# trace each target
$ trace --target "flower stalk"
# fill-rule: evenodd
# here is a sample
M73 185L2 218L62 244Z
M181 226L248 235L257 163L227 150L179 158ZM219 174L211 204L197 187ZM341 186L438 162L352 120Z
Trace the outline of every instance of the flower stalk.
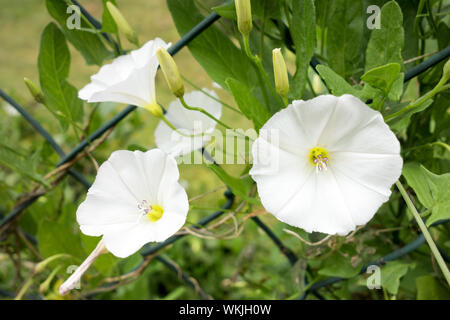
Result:
M440 253L429 232L426 226L406 191L400 181L396 181L396 185L401 194L419 226L429 246L431 251L437 262L448 284L450 285L450 273L448 268Z
M189 110L196 111L200 112L204 114L215 121L222 126L227 129L233 129L215 117L207 111L199 107L193 107L188 105L182 96L178 98L179 99L181 103L185 108Z
M75 271L59 288L59 295L63 295L67 293L74 288L83 275L88 269L97 259L99 256L108 252L105 245L101 239L95 249L91 253Z
M243 40L244 50L249 59L253 61L262 77L264 82L271 92L271 93L275 98L279 98L280 100L280 104L284 106L284 103L277 93L277 92L274 87L270 81L268 76L265 70L260 57L256 55L253 55L250 49L249 40L249 35L247 34L248 35L243 35Z

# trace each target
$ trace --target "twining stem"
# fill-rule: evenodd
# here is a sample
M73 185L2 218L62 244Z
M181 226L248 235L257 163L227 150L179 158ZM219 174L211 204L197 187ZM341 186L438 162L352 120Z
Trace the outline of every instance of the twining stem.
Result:
M405 201L408 207L412 213L422 232L430 248L432 253L441 269L448 284L450 285L450 273L448 268L439 251L422 219L408 195L406 191L400 181L396 181L396 185Z
M183 106L187 109L192 111L196 111L200 112L204 114L215 121L219 124L227 129L233 129L215 117L207 111L202 108L198 107L194 107L190 106L185 102L184 97L180 96L179 99Z
M281 98L277 93L274 87L271 83L265 70L263 66L261 58L257 56L254 56L251 52L249 44L249 36L247 35L243 35L243 38L244 50L247 56L254 62L258 69L260 74L262 77L265 83L270 90L273 96L273 97L278 98L280 104L283 106L285 105Z
M402 109L392 114L386 116L385 119L386 122L391 120L395 118L404 113L417 108L440 92L446 90L450 88L450 83L449 85L445 85L448 79L447 78L443 76L435 87L430 91L418 99Z
M190 137L205 136L210 135L210 134L203 132L196 134L191 134L185 133L182 131L176 128L164 115L160 116L160 119L173 130L179 134L186 137Z
M204 94L210 98L220 103L227 108L233 111L242 115L244 114L239 110L235 108L223 101L219 99L218 99L204 90L188 79L185 76L181 75L182 79L197 90L202 92Z

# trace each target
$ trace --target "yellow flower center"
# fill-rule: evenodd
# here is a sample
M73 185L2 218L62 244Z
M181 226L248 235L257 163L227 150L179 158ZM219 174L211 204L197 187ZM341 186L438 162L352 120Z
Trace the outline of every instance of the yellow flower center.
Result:
M164 212L164 210L162 206L156 204L150 205L147 200L143 200L142 202L138 204L138 208L141 212L141 213L140 217L145 216L151 221L154 222L158 221L162 216Z
M162 206L158 205L153 205L152 204L151 209L147 214L147 217L150 221L155 222L159 220L162 216L164 212L164 210Z
M320 147L315 147L310 150L308 157L310 163L316 167L316 172L320 172L324 170L326 171L327 169L327 164L329 160L329 155L327 151L324 148Z

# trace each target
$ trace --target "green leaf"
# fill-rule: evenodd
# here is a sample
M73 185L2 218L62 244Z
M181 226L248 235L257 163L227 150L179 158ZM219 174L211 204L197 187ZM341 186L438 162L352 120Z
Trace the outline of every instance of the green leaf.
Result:
M419 36L414 27L417 11L418 1L403 0L405 1L399 1L399 4L402 10L403 16L403 20L404 38L408 40L405 41L403 50L402 51L402 56L404 60L407 60L415 57L419 55ZM406 67L404 68L409 69L415 66L411 63L404 66ZM447 46L448 42L444 45ZM447 31L447 35L449 34Z
M212 25L205 30L198 36L190 42L188 46L194 57L206 71L210 77L222 87L227 88L225 81L228 78L233 78L245 84L248 88L252 89L257 84L255 70L247 56L233 44L229 37L219 30L216 26ZM204 18L196 7L193 0L167 0L167 4L178 31L180 35L184 35L196 25Z
M86 258L86 254L82 246L79 232L75 231L70 220L62 216L56 221L51 221L43 218L39 226L37 238L38 238L39 250L40 254L45 258L57 254L64 253L69 254L76 258L76 262L80 263Z
M401 99L404 89L404 74L402 71L397 77L393 84L392 84L388 97L391 101L398 101Z
M107 7L107 2L112 2L117 8L117 5L116 0L102 0L103 2L102 26L101 32L105 32L112 33L116 33L118 32L118 28Z
M257 204L258 202L257 200L248 196L250 190L251 184L246 183L245 181L238 178L233 177L226 172L223 168L214 164L207 165L217 176L217 177L229 187L230 187L234 194L245 200L250 203Z
M403 175L407 181L409 186L413 189L422 205L432 211L426 222L427 226L428 226L437 221L446 219L450 219L450 193L447 191L450 190L450 173L440 175L436 175L417 163L407 163L403 168Z
M17 148L9 145L4 141L0 141L0 164L1 164L22 175L45 186L49 186L48 182L44 180L43 176L37 172L37 164L33 160L33 159L17 152ZM6 139L6 137L2 137L2 139Z
M80 29L68 29L67 24L67 19L70 17L67 13L68 4L63 0L46 0L47 9L51 16L58 22L67 38L83 56L87 64L90 65L95 64L101 66L104 60L105 60L113 57L113 53L106 48L101 39L98 31L93 29L81 18L80 21Z
M296 57L296 72L292 80L291 90L295 99L300 99L302 96L307 82L309 63L314 53L316 42L316 15L315 11L314 0L307 0L303 1L293 1L292 6L292 26L289 26L295 47Z
M397 295L400 284L400 280L408 271L408 269L414 267L412 264L399 261L392 261L394 262L389 262L384 266L382 267L381 272L381 286L386 289L389 293L393 295Z
M371 34L366 53L366 63L365 70L367 71L376 67L384 65L388 63L397 63L401 66L401 70L404 70L403 66L402 51L404 44L403 16L400 6L394 1L390 1L381 8L381 29L374 29Z
M362 58L361 51L361 46L363 35L363 30L365 27L363 17L363 10L362 1L346 0L335 0L331 2L330 13L328 17L327 48L328 64L334 71L347 80L353 75L359 67Z
M345 94L351 94L355 96L361 96L361 91L354 88L342 77L338 74L328 67L321 64L317 66L317 70L321 77L325 82L333 95L339 96Z
M230 1L230 2L227 1L221 5L211 8L216 12L222 17L230 19L237 20L236 11L234 1Z
M280 11L281 5L283 0L251 0L251 4L252 14L253 18L258 17L265 20L272 18L279 18L280 16Z
M341 252L337 252L325 260L324 265L318 272L320 275L327 276L332 276L346 278L350 278L356 276L360 272L361 268L360 266L353 266L349 257L345 257Z
M437 280L434 276L430 275L427 275L416 278L417 296L417 300L450 300L450 293L448 289Z
M70 63L70 54L63 34L54 23L49 23L44 30L41 37L40 50L38 60L38 64L40 83L43 92L46 99L46 105L49 109L60 121L64 129L68 122L72 122L80 120L82 116L83 106L82 102L78 97L78 92L76 88L69 84L66 80L69 73Z
M361 80L376 88L381 89L387 96L390 91L393 84L399 76L401 67L398 63L390 63L385 65L371 69L361 76Z
M248 119L252 120L254 124L256 129L259 130L270 117L271 115L263 105L254 97L249 88L242 83L237 80L230 78L226 79L226 83L232 94L239 108L244 114Z

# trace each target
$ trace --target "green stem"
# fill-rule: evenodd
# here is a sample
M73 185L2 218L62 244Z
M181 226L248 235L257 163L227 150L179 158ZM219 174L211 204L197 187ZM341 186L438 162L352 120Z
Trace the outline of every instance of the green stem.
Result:
M233 129L215 117L207 111L203 109L198 107L194 107L190 106L185 102L184 97L179 97L179 99L183 106L187 109L192 111L196 111L200 112L204 114L215 121L222 126L227 129Z
M277 93L274 87L271 83L267 74L264 68L261 60L258 56L254 56L251 52L249 44L249 36L247 35L243 35L244 50L247 56L254 62L258 69L260 74L262 77L265 83L271 92L274 98L279 100L280 105L284 106L284 104L281 98Z
M239 110L235 108L223 101L215 97L195 84L185 77L186 76L181 75L182 79L186 82L191 86L197 90L200 91L207 96L216 101L220 103L224 106L233 111L242 115L244 114Z
M173 130L177 132L179 134L183 136L190 137L202 136L203 135L207 136L208 134L203 132L198 134L188 134L181 131L174 126L166 117L162 115L160 118L161 120Z
M421 217L417 211L415 207L407 193L400 181L396 181L396 185L405 201L408 207L412 213L422 232L430 248L432 253L441 269L448 284L450 285L450 273L448 268L440 253L429 232Z
M412 103L400 110L392 114L388 115L385 118L386 123L394 118L395 118L404 113L417 108L419 107L428 100L432 98L438 93L449 88L450 88L450 85L445 85L448 79L447 78L443 76L435 87L430 91Z
M34 277L30 276L22 287L19 292L14 299L15 300L21 300L30 287L33 282L33 278Z

